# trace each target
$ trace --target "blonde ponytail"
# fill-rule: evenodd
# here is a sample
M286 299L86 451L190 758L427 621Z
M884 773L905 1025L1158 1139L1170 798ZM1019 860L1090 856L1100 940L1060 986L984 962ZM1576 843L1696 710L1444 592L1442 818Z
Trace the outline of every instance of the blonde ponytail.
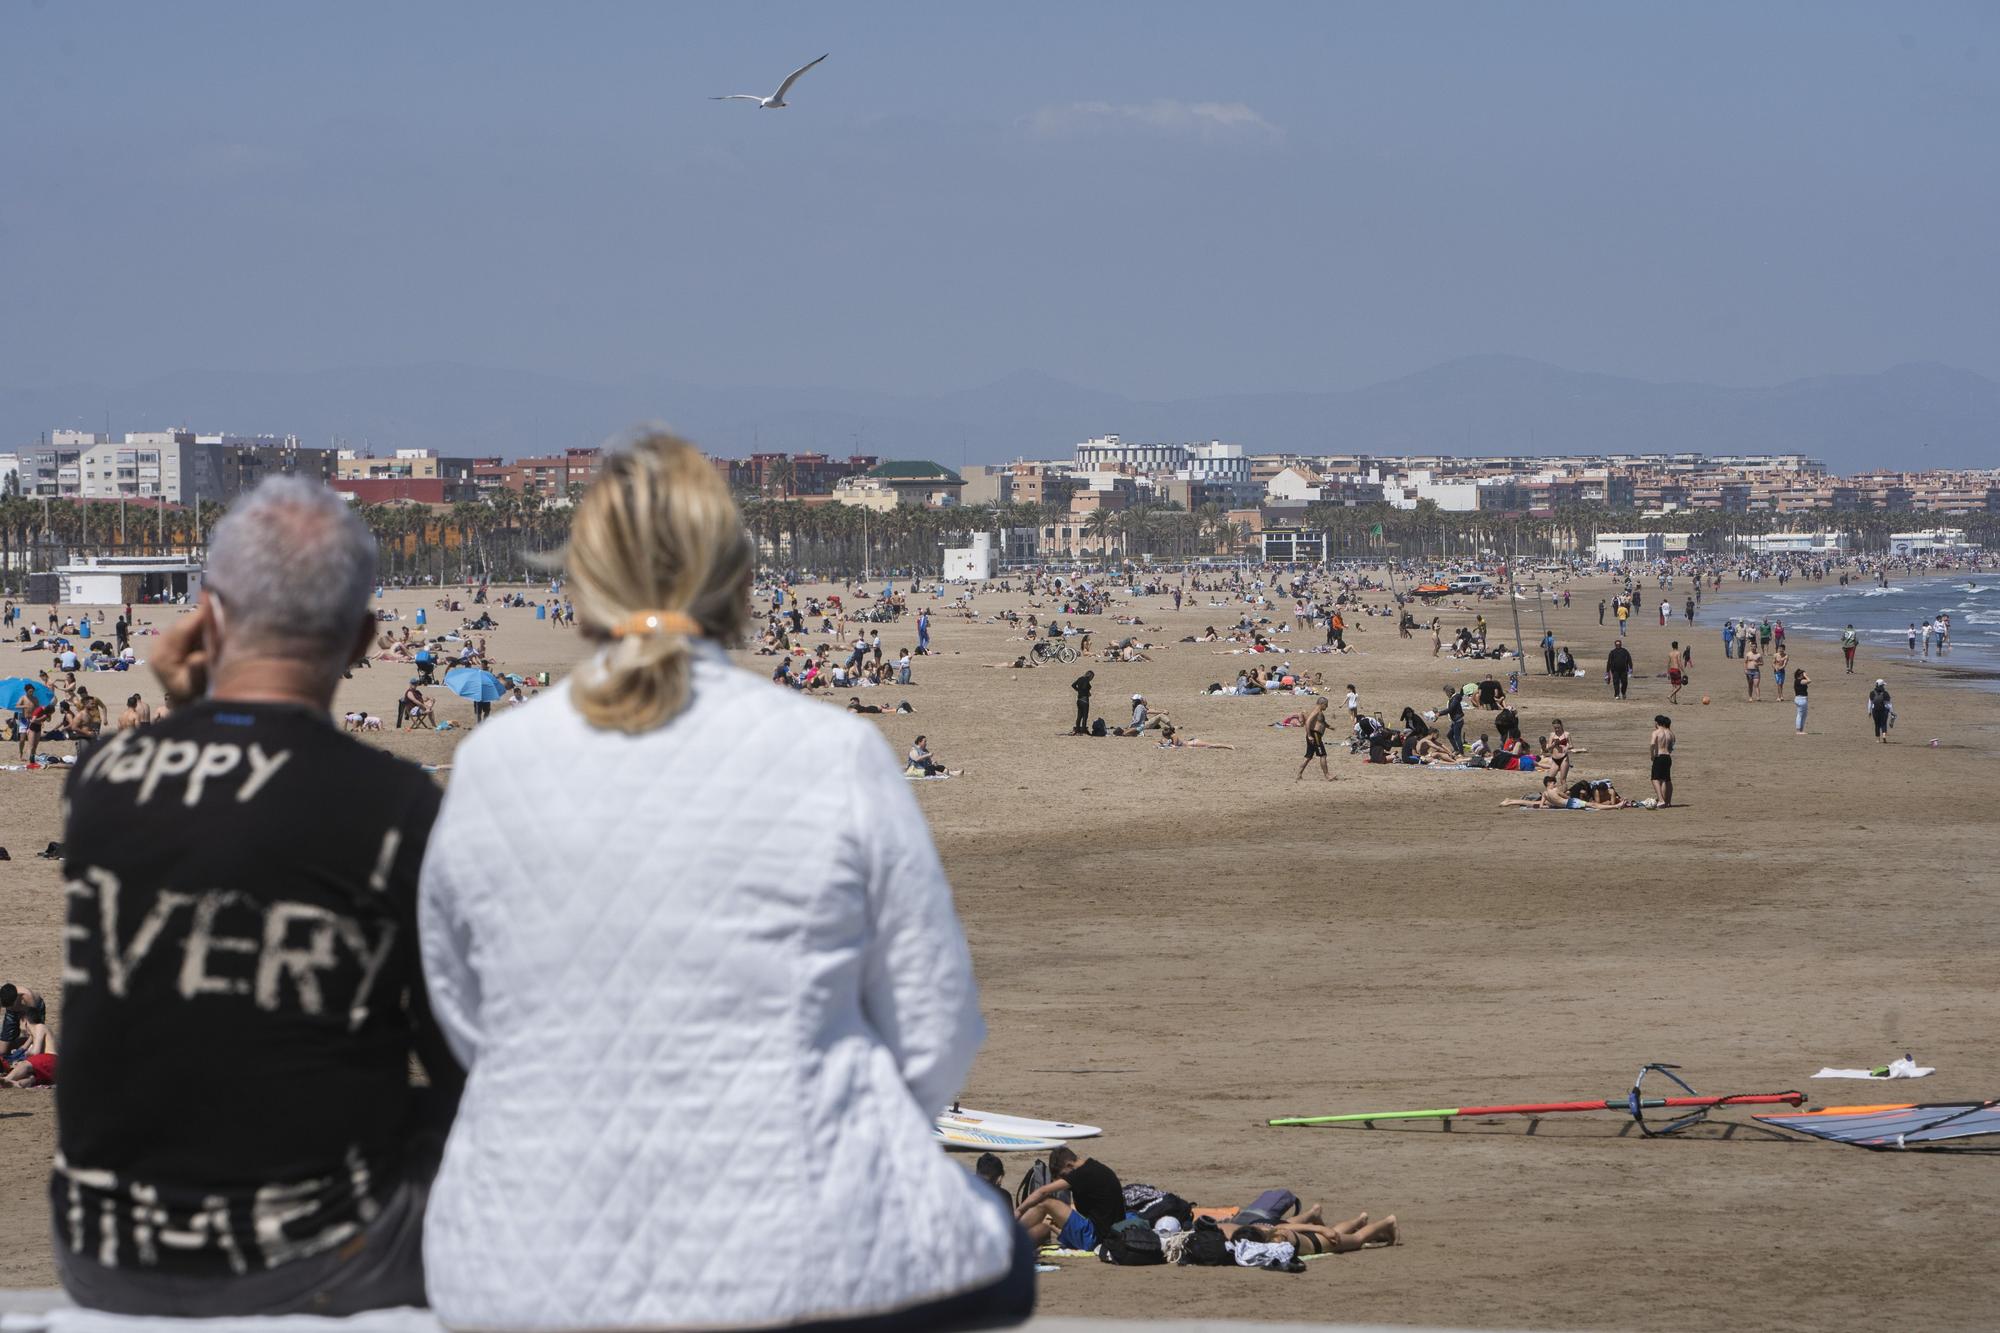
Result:
M598 478L579 501L567 554L570 589L582 632L607 645L572 683L571 699L591 726L637 734L666 724L687 705L694 640L699 636L728 644L741 640L747 620L754 556L739 513L715 467L685 440L656 432L610 454Z

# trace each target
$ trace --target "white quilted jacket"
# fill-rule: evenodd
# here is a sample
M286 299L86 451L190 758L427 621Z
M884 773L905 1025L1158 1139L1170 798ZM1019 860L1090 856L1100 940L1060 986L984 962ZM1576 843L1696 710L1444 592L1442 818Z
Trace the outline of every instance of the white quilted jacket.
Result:
M590 728L561 687L484 725L462 747L423 870L421 952L435 1013L470 1075L425 1221L429 1297L444 1324L463 1329L759 1326L902 1307L997 1281L1010 1263L1013 1221L996 1195L932 1145L930 1116L953 1098L984 1035L967 947L928 830L891 750L870 724L734 668L718 648L701 649L689 708L666 727L637 738Z

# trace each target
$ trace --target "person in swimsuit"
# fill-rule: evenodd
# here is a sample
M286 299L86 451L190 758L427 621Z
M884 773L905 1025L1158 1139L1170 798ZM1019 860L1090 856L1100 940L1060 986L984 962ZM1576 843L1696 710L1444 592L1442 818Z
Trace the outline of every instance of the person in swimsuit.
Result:
M1233 745L1212 742L1198 738L1181 738L1172 725L1162 727L1162 739L1159 744L1159 748L1167 749L1190 748L1200 748L1234 750Z
M1550 733L1541 741L1544 755L1553 766L1553 774L1559 782L1567 782L1570 760L1574 754L1581 752L1575 745L1573 738L1566 730L1562 719L1557 718L1552 720Z
M1744 671L1746 679L1746 700L1751 701L1760 701L1761 691L1761 671L1763 656L1757 647L1754 639L1749 639L1744 657Z
M27 1056L10 1065L0 1060L0 1084L10 1087L23 1089L41 1086L52 1086L56 1083L57 1055L52 1051Z
M1648 742L1651 759L1651 778L1661 808L1671 807L1673 787L1672 769L1675 740L1669 716L1662 714L1655 717L1655 727Z
M1394 1214L1373 1223L1365 1212L1345 1222L1329 1225L1323 1223L1323 1206L1316 1205L1296 1218L1277 1223L1236 1224L1228 1222L1217 1223L1227 1240L1292 1244L1300 1256L1330 1253L1345 1253L1397 1244L1400 1239Z
M1561 809L1585 808L1584 803L1573 801L1565 795L1555 775L1552 773L1544 777L1541 794L1534 798L1508 798L1499 802L1499 808Z
M1684 661L1680 644L1675 640L1671 646L1668 662L1668 676L1670 684L1669 703L1677 703L1679 693L1684 683Z
M1329 701L1322 696L1316 703L1305 724L1306 734L1305 758L1295 779L1300 781L1314 759L1318 758L1324 778L1329 781L1334 780L1330 772L1325 742Z

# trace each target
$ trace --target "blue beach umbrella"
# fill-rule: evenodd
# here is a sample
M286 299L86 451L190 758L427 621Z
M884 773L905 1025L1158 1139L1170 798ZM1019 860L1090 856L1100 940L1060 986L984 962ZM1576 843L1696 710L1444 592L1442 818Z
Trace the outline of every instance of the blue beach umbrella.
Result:
M490 703L498 700L504 696L505 690L500 681L490 672L470 667L455 669L447 672L443 679L445 687L461 697L474 702Z
M32 696L39 704L50 704L54 699L53 691L38 681L26 678L10 678L0 682L0 708L19 710L24 696Z

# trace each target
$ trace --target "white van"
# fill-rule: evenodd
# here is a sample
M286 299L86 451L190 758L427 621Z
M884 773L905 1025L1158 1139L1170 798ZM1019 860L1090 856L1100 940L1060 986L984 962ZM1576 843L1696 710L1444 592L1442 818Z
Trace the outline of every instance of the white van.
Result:
M1455 592L1481 594L1494 590L1497 586L1491 578L1485 575L1476 573L1467 573L1454 576L1451 585Z

